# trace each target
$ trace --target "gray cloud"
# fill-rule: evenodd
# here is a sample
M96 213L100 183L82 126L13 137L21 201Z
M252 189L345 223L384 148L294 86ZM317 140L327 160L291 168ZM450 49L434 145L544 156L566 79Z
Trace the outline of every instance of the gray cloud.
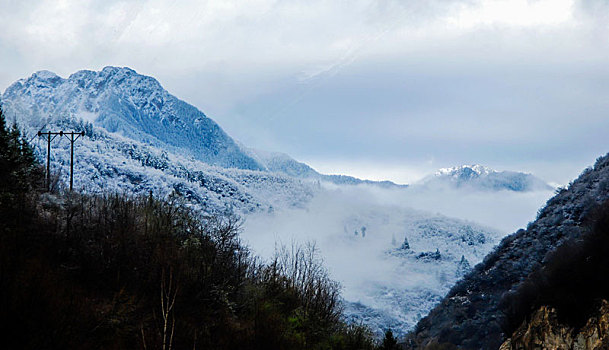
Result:
M106 65L130 66L143 74L154 75L172 93L199 107L222 125L232 135L249 146L284 151L319 168L340 171L327 166L333 162L374 177L390 176L397 181L411 180L431 168L474 162L498 167L531 170L556 182L566 182L580 171L580 167L609 150L607 107L609 38L608 1L529 0L465 1L361 1L343 2L317 0L304 2L263 0L249 2L231 1L39 1L17 2L0 0L0 50L0 89L38 69L48 69L65 76L79 69L99 69ZM397 177L396 170L402 168L410 173Z

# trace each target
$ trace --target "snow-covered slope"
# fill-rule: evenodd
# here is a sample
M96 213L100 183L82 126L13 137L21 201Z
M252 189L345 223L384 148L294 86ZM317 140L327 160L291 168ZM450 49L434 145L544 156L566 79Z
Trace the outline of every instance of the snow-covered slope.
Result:
M435 174L424 179L419 185L430 187L435 186L437 187L444 186L455 188L465 188L468 190L477 190L494 191L505 190L523 192L541 190L550 190L553 188L548 184L531 174L511 171L496 171L490 168L479 165L464 165L456 167L446 168L439 169Z
M311 199L316 189L316 185L280 174L258 171L219 167L207 164L193 158L189 158L159 149L115 134L111 134L100 128L95 128L75 143L75 188L83 192L96 193L116 191L143 195L151 192L156 196L165 197L173 193L181 195L197 206L210 213L230 211L241 215L258 211L269 211L276 207L301 207ZM68 177L70 153L67 139L58 138L52 142L52 169L65 181ZM46 142L35 137L32 142L40 154L46 150ZM71 128L78 129L76 120L72 122L62 121L62 129ZM60 127L50 123L49 128L56 130Z
M264 166L251 157L214 122L195 108L169 94L153 78L139 75L129 68L106 67L101 72L79 71L66 80L48 71L38 72L11 85L2 96L2 108L9 122L16 121L32 142L39 154L46 153L46 143L34 136L38 130L63 131L85 131L85 135L75 143L75 187L85 192L119 191L138 194L153 194L164 197L174 192L182 195L196 205L209 212L220 212L228 210L241 214L257 211L269 211L278 206L301 206L313 196L316 184L275 172L268 172ZM62 180L66 180L69 169L69 141L60 137L52 142L51 160L53 172L59 174Z
M390 181L378 181L364 180L346 175L328 175L319 173L305 163L299 162L286 154L277 152L269 152L260 150L248 149L247 151L250 156L266 167L269 171L285 174L296 178L316 180L328 182L339 185L354 185L369 184L382 187L391 188L404 188L408 185L399 185Z
M275 152L271 152L255 149L245 149L249 154L267 169L272 172L276 172L299 178L317 178L322 175L306 164L297 161L285 153Z

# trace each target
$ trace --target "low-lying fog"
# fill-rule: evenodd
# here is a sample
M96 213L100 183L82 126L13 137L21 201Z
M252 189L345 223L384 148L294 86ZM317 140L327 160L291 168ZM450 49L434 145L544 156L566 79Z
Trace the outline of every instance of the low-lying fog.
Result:
M391 326L397 334L403 334L433 307L459 277L456 264L462 256L474 267L502 237L526 225L535 218L537 212L552 195L552 191L519 192L507 191L481 191L443 187L412 187L401 189L386 189L373 186L340 186L324 184L311 201L303 209L279 209L274 212L247 216L244 225L243 239L258 254L265 258L271 257L277 244L289 245L295 243L315 242L320 254L332 277L343 285L343 296L350 304L346 311L355 320L370 323L376 332ZM421 252L435 252L437 248L443 259L432 261L419 258ZM485 236L477 242L466 242L461 236L466 230L472 237ZM399 249L407 236L411 250L410 255Z

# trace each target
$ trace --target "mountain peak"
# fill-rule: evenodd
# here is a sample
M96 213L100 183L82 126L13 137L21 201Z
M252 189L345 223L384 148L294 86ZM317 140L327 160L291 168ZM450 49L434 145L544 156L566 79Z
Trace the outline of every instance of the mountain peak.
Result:
M491 173L497 173L494 169L477 164L471 165L463 165L454 167L444 168L439 169L435 174L437 176L446 176L446 175L455 177L466 176L470 176L477 177L487 175Z
M127 67L106 66L102 69L102 71L101 72L106 74L117 73L132 74L136 74L138 73L134 70L128 67Z
M456 188L467 188L479 190L505 190L523 192L537 190L551 190L552 186L549 185L542 180L528 173L512 171L498 171L482 165L474 164L439 169L434 175L426 178L422 181L423 185L429 186L433 185L436 186L441 185Z
M35 82L35 84L41 87L49 87L53 88L59 85L66 80L62 78L55 73L47 70L41 70L32 74L29 78L20 80L16 84L18 83Z
M43 80L47 80L62 79L56 73L46 70L41 70L32 74L32 78L37 78Z

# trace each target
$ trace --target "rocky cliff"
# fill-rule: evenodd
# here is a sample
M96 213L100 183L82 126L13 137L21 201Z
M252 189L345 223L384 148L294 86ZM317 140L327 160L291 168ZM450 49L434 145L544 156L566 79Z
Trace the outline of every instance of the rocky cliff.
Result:
M526 321L501 345L500 350L525 350L529 349L548 350L560 349L565 350L596 350L609 349L609 303L604 299L598 309L598 313L592 316L583 327L579 329L559 322L556 309L547 306L543 306L533 313L530 321Z

